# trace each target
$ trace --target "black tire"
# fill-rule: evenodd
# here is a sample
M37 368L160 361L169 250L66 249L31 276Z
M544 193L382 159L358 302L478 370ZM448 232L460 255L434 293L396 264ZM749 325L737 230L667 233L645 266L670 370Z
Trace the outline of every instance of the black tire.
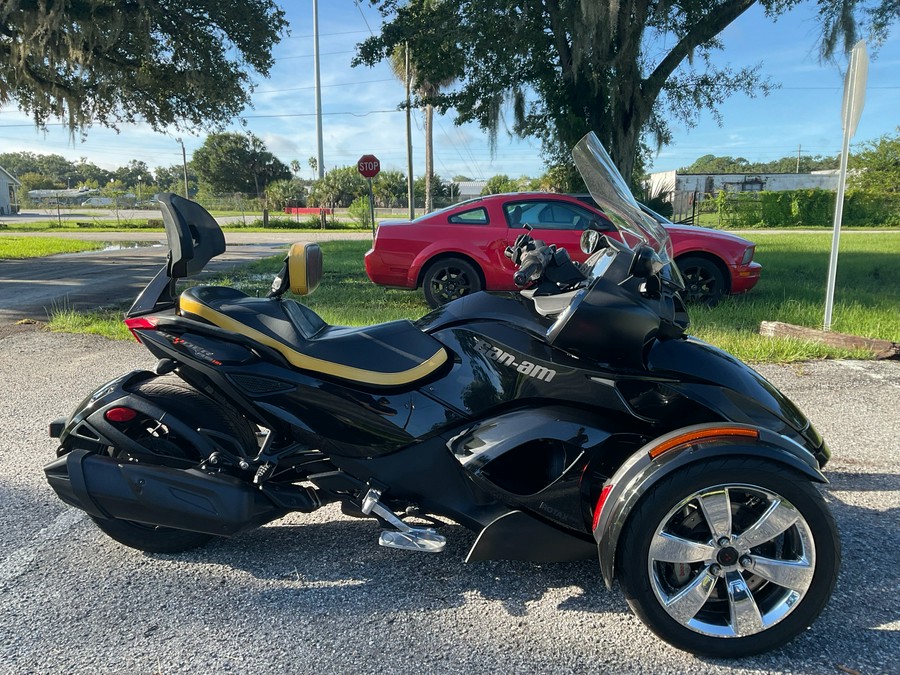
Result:
M722 299L726 290L726 283L724 275L716 263L706 258L693 256L685 256L676 261L685 283L684 300L689 303L713 307Z
M470 263L465 260L453 257L440 259L429 264L425 272L422 285L426 301L431 308L436 308L453 300L482 290L481 278L476 268Z
M142 382L134 391L196 429L202 428L218 431L233 437L248 454L256 452L256 440L255 433L249 423L234 412L217 404L173 375ZM106 534L121 544L147 552L160 553L177 553L193 549L205 544L214 537L207 534L150 525L126 520L91 517L96 525ZM165 460L193 464L201 460L195 450L172 434L164 427L151 434L147 432L145 421L138 419L134 425L133 433L146 435L140 442L153 444L154 448ZM127 457L115 448L109 448L109 455L116 457Z
M840 559L840 543L832 516L819 490L806 478L780 466L752 458L733 457L691 465L661 480L642 497L623 529L618 549L617 570L627 601L639 618L658 636L674 646L695 654L718 658L736 658L761 653L783 645L810 626L827 604L836 582ZM768 531L751 526L764 523L776 529ZM790 522L782 531L770 537L782 524Z

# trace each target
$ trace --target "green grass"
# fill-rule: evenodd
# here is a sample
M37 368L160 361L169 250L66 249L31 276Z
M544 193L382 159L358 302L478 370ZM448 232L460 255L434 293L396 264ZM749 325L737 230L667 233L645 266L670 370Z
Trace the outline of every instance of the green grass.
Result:
M761 280L749 294L726 299L713 309L692 308L692 333L748 361L761 362L776 361L783 362L826 357L867 357L866 351L858 353L787 338L766 338L758 335L760 321L778 321L820 329L823 322L827 270L831 243L831 233L754 233L752 238L757 244L756 260L763 265ZM892 233L855 233L842 237L837 274L832 331L900 342L900 284L897 279L897 262L900 258L900 235Z
M778 321L820 328L823 319L826 276L831 237L828 233L753 234L758 247L756 259L764 265L761 281L749 294L726 299L714 308L691 308L691 333L749 362L787 362L823 358L869 358L868 352L852 352L794 339L761 337L757 333L762 320ZM833 326L836 331L900 342L900 288L894 268L900 257L900 233L856 233L842 238ZM417 318L428 311L421 292L390 290L373 285L365 275L361 260L370 243L363 241L322 242L326 273L316 293L303 300L329 323L340 325L362 325L404 318ZM95 332L122 339L130 336L121 328L121 309L76 316L68 312L53 313L52 330ZM276 257L255 262L229 277L221 277L212 282L235 286L252 295L264 295L282 260Z
M106 308L88 312L81 312L66 308L52 308L50 316L49 327L51 331L69 333L94 334L117 340L126 340L133 339L131 334L123 322L123 316L126 306L112 308Z
M21 237L0 235L0 259L21 259L47 256L62 253L72 253L102 249L106 246L106 242L95 242L47 237Z

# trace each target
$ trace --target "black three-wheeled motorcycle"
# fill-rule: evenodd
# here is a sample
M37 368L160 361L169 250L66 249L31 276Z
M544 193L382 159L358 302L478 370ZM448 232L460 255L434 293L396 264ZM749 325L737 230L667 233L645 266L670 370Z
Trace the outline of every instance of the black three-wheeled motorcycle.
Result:
M678 293L683 289L665 231L645 219L595 136L588 135L573 152L591 194L621 229L622 242L588 230L581 239L588 263L574 264L566 252L524 235L506 252L518 266L519 294L473 293L419 319L357 328L330 326L305 305L283 295L312 293L322 275L322 254L316 244L294 245L267 298L250 297L231 288L198 285L176 293L176 281L197 273L226 247L220 227L199 205L171 194L160 199L170 250L168 262L133 304L125 319L135 336L159 360L154 371L133 371L97 389L69 416L50 425L59 440L58 458L44 469L59 498L87 512L100 529L123 544L152 552L179 552L268 523L292 511L309 512L338 501L346 513L378 521L381 546L438 554L445 546L441 519L456 521L478 533L466 560L567 561L598 556L607 586L618 579L633 610L660 637L681 649L712 656L743 656L780 646L811 625L828 601L839 569L839 543L832 517L817 487L830 451L802 413L767 381L727 353L685 335L688 319Z

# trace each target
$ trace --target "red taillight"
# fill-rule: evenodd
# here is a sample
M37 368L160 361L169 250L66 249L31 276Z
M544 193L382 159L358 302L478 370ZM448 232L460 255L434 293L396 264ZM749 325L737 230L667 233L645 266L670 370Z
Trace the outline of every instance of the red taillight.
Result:
M600 494L594 510L592 528L592 532L597 530L601 513L606 500L613 486L611 483L603 487Z
M142 343L136 331L136 329L151 330L155 330L158 322L158 317L148 316L150 317L133 317L124 319L124 324L128 327L136 341Z
M137 416L137 411L130 408L122 407L115 407L106 411L104 415L107 421L115 423L123 423L131 421Z

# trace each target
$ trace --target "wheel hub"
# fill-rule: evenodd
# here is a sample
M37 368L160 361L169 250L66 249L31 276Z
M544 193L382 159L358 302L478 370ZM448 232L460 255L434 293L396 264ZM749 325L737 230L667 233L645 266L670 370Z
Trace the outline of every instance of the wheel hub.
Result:
M716 561L724 567L729 567L733 566L737 563L740 556L737 550L731 546L726 546L719 550L716 556Z

